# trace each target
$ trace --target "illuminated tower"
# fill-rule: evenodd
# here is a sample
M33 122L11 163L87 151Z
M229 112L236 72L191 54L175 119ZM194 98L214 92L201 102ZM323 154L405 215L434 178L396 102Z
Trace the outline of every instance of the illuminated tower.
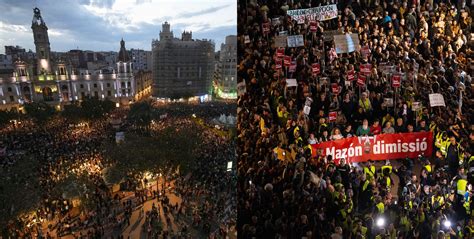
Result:
M34 39L34 43L36 47L37 63L37 74L41 74L44 72L49 73L51 72L50 59L50 46L48 34L48 29L46 25L41 16L40 10L38 8L34 8L34 14L31 27L33 31Z

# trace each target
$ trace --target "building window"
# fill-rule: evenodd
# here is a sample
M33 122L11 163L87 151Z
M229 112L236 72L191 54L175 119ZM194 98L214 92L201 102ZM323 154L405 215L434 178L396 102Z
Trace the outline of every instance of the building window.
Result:
M12 92L12 88L10 87L8 87L8 92Z
M83 83L82 85L81 83L80 88L83 89L84 87Z
M121 82L121 87L124 88L125 88L125 82Z
M97 88L97 84L94 84L93 87L96 88Z
M127 82L128 87L131 87L131 82Z
M110 97L111 95L111 91L107 91L107 96Z
M110 87L110 83L107 83L107 87Z
M85 93L83 92L81 92L81 99L84 99L85 97Z
M10 102L14 102L15 98L14 100L14 96L10 96Z
M99 96L98 92L96 91L95 90L94 95L97 99Z

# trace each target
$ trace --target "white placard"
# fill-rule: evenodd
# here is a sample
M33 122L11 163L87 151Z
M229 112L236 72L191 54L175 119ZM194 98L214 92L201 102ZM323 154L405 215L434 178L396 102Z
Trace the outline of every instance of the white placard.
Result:
M306 105L305 105L303 109L305 115L309 115L310 113L311 107Z
M249 36L250 35L245 35L244 38L245 42L243 43L247 44L251 42Z
M296 79L286 79L286 83L287 87L297 87L297 83Z
M245 80L237 84L237 89L239 97L240 96L246 93L246 85Z
M287 36L285 35L280 35L275 37L275 47L286 47L287 45Z
M441 106L445 107L446 106L445 103L444 98L442 94L437 93L435 94L429 94L429 99L431 108L432 107Z
M297 47L304 46L304 40L303 35L294 35L292 36L288 36L287 39L287 43L288 47Z

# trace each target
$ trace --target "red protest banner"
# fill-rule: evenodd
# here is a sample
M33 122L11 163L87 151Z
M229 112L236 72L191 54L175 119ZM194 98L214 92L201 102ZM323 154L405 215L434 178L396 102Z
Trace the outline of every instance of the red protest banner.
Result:
M365 85L366 77L360 73L358 74L357 85L361 87Z
M291 57L289 56L284 56L284 65L286 66L290 66L291 64Z
M263 34L266 34L270 32L270 23L268 22L264 23L262 25L262 30Z
M315 74L319 74L320 72L320 64L318 63L313 63L312 66L312 73Z
M408 158L415 158L420 154L426 157L430 157L432 153L433 137L432 132L418 132L416 133L407 133L383 134L367 137L354 137L320 143L321 144L311 144L314 158L317 154L317 150L321 149L324 156L330 155L338 161L343 158L347 159L351 162L364 162L370 160L380 160Z
M278 49L277 50L276 55L278 58L282 58L283 57L285 53L285 49L284 48L280 48Z
M329 122L335 122L337 117L337 112L335 111L331 111L333 112L329 112Z
M392 87L396 88L400 87L401 83L401 76L400 74L396 74L392 76Z
M354 74L355 75L354 69L352 69L348 71L347 74L347 79L348 81L352 81L355 80Z
M296 61L292 61L290 66L289 67L288 71L291 73L296 71L296 65L297 67Z
M339 94L339 87L337 83L332 83L331 85L332 93L337 94L335 95Z
M312 32L316 32L317 30L318 25L316 21L311 21L310 24L310 31Z

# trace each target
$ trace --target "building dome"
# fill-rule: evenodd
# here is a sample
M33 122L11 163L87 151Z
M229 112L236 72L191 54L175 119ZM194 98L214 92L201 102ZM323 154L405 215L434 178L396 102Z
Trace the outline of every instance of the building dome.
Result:
M120 43L121 45L121 46L118 57L118 61L121 62L129 62L130 60L129 54L128 53L126 49L125 48L125 43L123 39L122 39Z

